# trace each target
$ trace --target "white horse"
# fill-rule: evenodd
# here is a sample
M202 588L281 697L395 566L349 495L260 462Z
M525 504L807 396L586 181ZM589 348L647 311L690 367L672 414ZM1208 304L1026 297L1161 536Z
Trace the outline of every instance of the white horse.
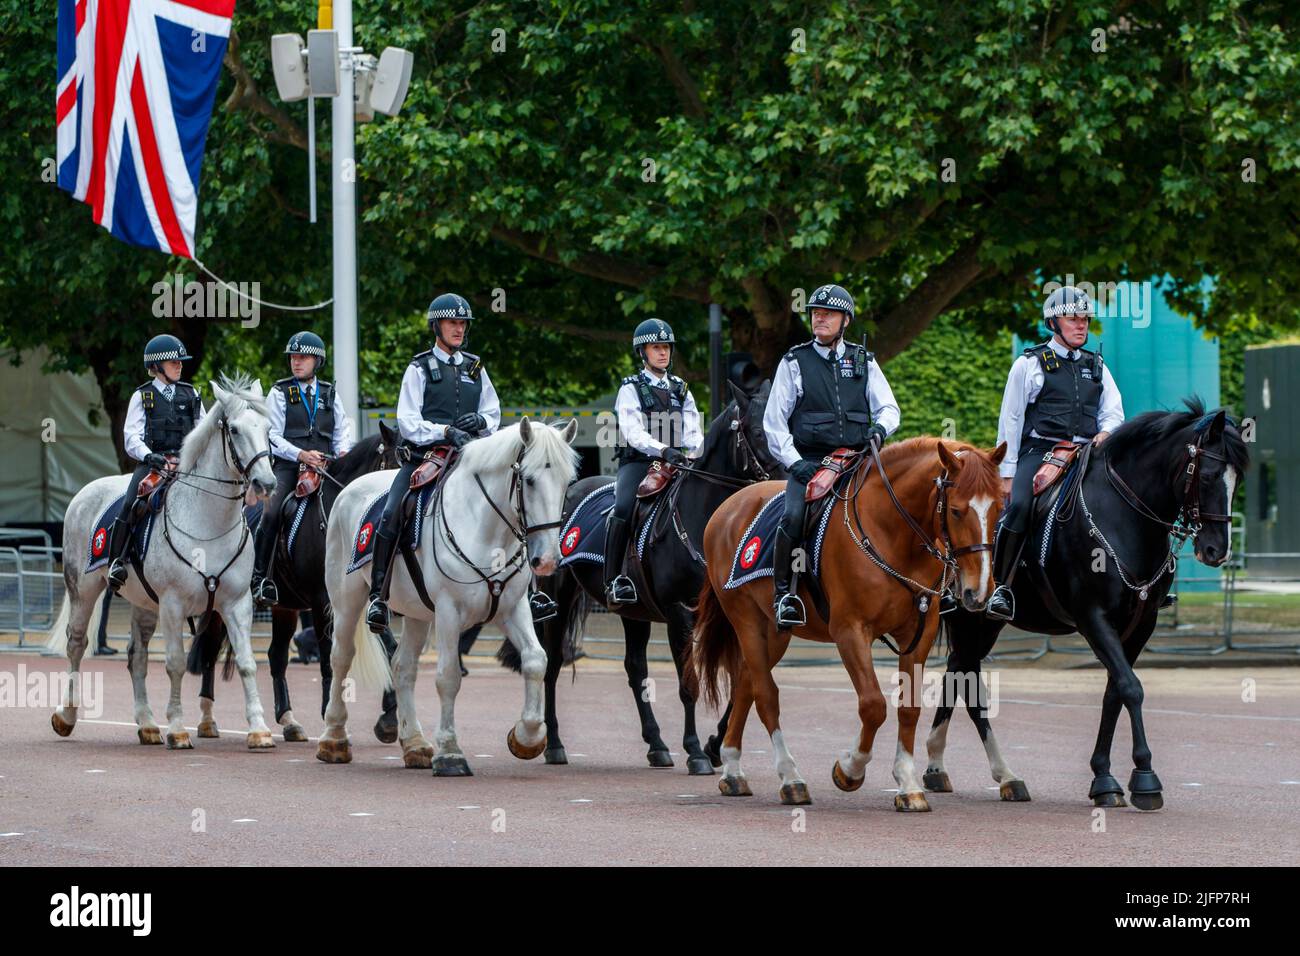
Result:
M157 612L158 631L166 641L166 669L171 680L166 741L169 749L189 749L193 746L182 717L181 683L186 667L182 630L187 619L215 609L226 624L245 693L249 749L274 747L257 691L251 640L253 605L250 588L253 551L241 509L249 484L260 498L271 495L276 483L270 463L266 409L261 384L242 375L211 383L216 402L183 443L176 477L150 533L152 540L142 565L145 582L134 570L119 593L138 609ZM77 718L79 669L87 642L87 630L101 603L99 598L107 584L107 567L85 572L87 548L97 518L109 503L124 493L130 476L120 475L96 479L76 494L65 513L63 547L66 595L47 646L67 653L70 677L61 706L52 715L52 727L61 737L71 734ZM127 655L133 686L138 738L141 744L160 744L163 740L147 700L148 641L153 628L138 627L133 613L132 642ZM145 581L157 597L150 597Z
M480 622L497 621L521 655L525 694L522 716L506 736L510 752L522 759L533 759L546 747L542 685L547 659L535 634L527 596L532 576L553 574L559 558L558 533L566 488L576 475L577 455L570 446L577 429L576 420L561 429L532 423L525 417L517 424L467 445L426 512L418 552L424 589L437 610L436 616L422 600L396 546L390 576L389 606L406 618L395 659L399 737L406 767L431 768L439 776L463 776L472 774L455 736L454 705L461 681L457 649L460 632ZM360 623L369 592L369 565L348 573L358 527L369 506L392 483L391 471L359 477L339 494L328 523L325 574L335 624L332 664L335 675L316 757L327 763L348 763L351 759L343 695L356 656L354 678L360 687L388 689L392 685L389 664L378 638ZM438 658L436 682L441 706L436 753L424 736L415 708L414 691L419 657L428 642L431 623L436 631Z

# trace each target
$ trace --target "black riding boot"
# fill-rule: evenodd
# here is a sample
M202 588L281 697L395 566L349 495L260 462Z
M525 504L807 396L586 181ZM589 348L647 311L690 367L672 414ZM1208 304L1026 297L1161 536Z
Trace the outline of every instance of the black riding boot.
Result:
M802 600L795 594L790 593L791 589L793 551L796 543L782 528L778 528L775 539L773 572L774 588L774 609L776 621L779 631L806 624L806 613Z
M629 535L628 522L610 515L607 525L604 555L604 574L607 602L611 605L624 605L636 603L638 599L634 584L627 576L621 573Z
M109 554L110 562L107 578L111 590L115 595L127 581L129 569L124 557L125 547L129 537L129 520L124 516L128 505L124 503L123 510L114 521L110 534Z
M272 607L278 603L278 593L274 582L266 573L273 557L279 528L272 531L265 526L268 517L263 514L263 525L260 529L255 544L255 560L252 578L252 591L255 601L260 608Z
M389 571L395 541L381 532L376 534L372 562L372 579L369 604L366 614L366 622L371 631L378 634L388 627L390 614L389 609L382 596L385 582Z
M1019 560L1023 544L1024 534L1003 526L999 528L995 544L994 568L995 579L999 584L990 597L985 608L986 615L999 620L1011 620L1015 613L1014 597L1009 584L1013 577L1013 572Z

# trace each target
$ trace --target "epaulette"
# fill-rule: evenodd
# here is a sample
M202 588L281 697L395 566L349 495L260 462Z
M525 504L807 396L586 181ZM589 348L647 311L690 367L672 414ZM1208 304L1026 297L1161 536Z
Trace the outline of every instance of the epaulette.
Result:
M419 353L414 356L410 364L414 366L423 366L423 360L432 355L432 349Z
M809 348L813 343L813 339L793 347L787 351L783 357L784 361L797 362L797 354L796 356L797 350Z
M636 385L639 380L639 375L633 375L631 376L625 376L621 381L620 386L629 384Z

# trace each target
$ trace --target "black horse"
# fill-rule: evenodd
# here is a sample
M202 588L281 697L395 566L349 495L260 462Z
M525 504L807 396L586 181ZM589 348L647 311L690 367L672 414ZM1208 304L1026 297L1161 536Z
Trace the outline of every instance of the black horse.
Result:
M1230 555L1230 515L1233 490L1248 465L1248 452L1238 429L1223 409L1207 413L1199 398L1185 399L1186 410L1144 413L1119 427L1093 455L1081 479L1063 489L1054 509L1035 526L1014 579L1015 625L1022 630L1057 635L1080 632L1108 672L1099 731L1091 763L1093 779L1088 795L1098 807L1124 807L1123 789L1111 774L1110 750L1121 706L1129 710L1134 768L1128 786L1133 805L1144 811L1163 806L1162 786L1154 770L1142 718L1143 688L1132 667L1154 630L1159 608L1173 581L1176 550L1191 536L1197 559L1211 567L1221 566ZM984 710L978 679L981 659L988 654L1005 622L959 609L944 617L951 646L945 684L977 688L966 707L978 727L1004 800L1029 799L1022 783L1005 769ZM944 741L955 698L946 693L931 730L925 786L942 792L951 789L942 761Z
M672 514L656 524L656 535L646 549L644 567L650 599L664 614L642 604L617 607L625 631L625 669L641 723L651 767L671 767L674 763L654 715L647 666L647 648L652 622L666 623L685 719L683 742L690 774L712 774L715 763L700 744L695 727L695 701L681 681L684 656L693 626L694 608L705 574L698 550L709 517L731 493L751 482L786 475L770 453L761 423L771 383L764 380L752 396L731 385L733 399L708 429L700 457L673 480L683 483ZM559 734L555 703L556 679L579 639L592 603L605 604L602 566L588 563L567 566L550 578L539 580L539 587L556 598L558 615L536 627L548 661L545 683L545 708L548 739L544 757L548 764L567 764L567 756ZM613 481L610 476L595 476L574 483L566 495L564 521L590 492ZM502 664L519 671L519 657L509 642L497 654ZM724 732L728 715L724 713L717 737ZM673 496L675 485L660 493Z
M327 517L340 490L358 477L385 468L396 468L397 433L380 421L380 433L363 438L346 455L328 462L319 491L313 495L296 532L292 554L287 551L286 543L292 522L292 512L282 521L270 571L276 582L280 602L272 609L272 637L268 655L273 684L276 722L281 722L288 715L283 731L285 742L308 740L304 729L293 719L286 675L291 640L298 629L299 611L310 610L319 646L323 717L332 681L332 621L324 577ZM224 626L218 621L203 629L194 642L189 656L189 671L204 675L200 697L213 700L215 665L224 636ZM383 697L383 713L374 728L377 739L388 744L397 739L396 697L392 690ZM390 656L397 643L388 631L381 636Z

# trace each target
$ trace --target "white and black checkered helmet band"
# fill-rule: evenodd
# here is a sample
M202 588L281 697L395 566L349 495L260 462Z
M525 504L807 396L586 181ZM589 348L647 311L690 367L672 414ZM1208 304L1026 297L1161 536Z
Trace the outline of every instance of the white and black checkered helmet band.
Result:
M650 344L675 344L675 338L671 330L666 328L653 332L635 336L633 337L633 346L638 347Z
M851 296L841 287L832 284L828 284L817 288L809 299L807 304L809 309L818 308L837 310L846 313L852 318L854 311L854 302Z
M1095 305L1087 293L1073 286L1064 286L1051 293L1045 302L1043 308L1043 319L1057 318L1063 315L1084 314L1091 316L1095 316Z
M146 345L143 355L143 361L146 366L153 363L173 360L184 361L192 359L182 342L174 336L168 335L158 335Z
M295 341L290 341L285 350L285 354L293 355L297 354L314 356L322 359L326 359L326 349L314 345L299 343Z
M143 360L148 363L173 360L182 360L188 358L181 351L175 350L146 353Z
M463 297L455 294L446 293L439 296L432 301L426 313L427 320L431 323L442 320L459 320L472 321L474 317L469 304Z

